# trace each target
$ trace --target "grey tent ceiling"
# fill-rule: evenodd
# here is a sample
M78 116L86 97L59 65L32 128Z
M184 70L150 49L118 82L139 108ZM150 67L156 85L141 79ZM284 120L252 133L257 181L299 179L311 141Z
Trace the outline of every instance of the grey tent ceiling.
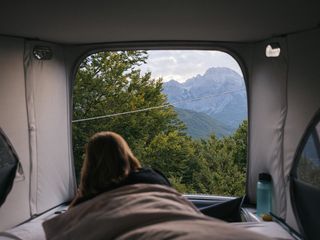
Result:
M92 0L90 1L14 1L2 2L0 8L0 34L4 35L25 37L63 43L77 44L122 41L182 40L226 41L237 42L248 42L260 40L288 33L303 31L317 27L320 22L320 2L315 0L305 1L267 1L245 0L241 1L223 0L163 0L159 1L151 0L114 0L104 1Z

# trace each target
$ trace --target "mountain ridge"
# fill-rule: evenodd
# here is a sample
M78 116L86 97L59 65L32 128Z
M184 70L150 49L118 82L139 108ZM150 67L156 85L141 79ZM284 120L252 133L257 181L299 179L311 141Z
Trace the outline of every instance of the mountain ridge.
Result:
M181 83L173 79L164 83L163 93L167 95L168 101L169 103L174 105L178 109L184 109L206 114L215 120L224 124L227 128L235 130L244 119L247 119L247 100L244 80L242 76L233 70L225 67L213 67L208 69L203 75L199 74Z

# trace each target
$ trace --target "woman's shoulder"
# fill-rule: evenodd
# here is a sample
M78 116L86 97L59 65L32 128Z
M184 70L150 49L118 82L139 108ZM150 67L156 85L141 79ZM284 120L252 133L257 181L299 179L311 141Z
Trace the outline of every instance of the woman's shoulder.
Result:
M159 170L148 167L143 167L131 172L127 179L127 184L145 183L154 184L158 184L162 185L171 186L170 182L164 174L160 171Z

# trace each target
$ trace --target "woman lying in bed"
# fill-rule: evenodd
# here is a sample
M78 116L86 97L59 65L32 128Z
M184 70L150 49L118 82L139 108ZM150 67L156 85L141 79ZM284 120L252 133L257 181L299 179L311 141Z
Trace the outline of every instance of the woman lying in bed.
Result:
M85 159L82 167L80 185L76 196L70 205L69 211L48 221L43 224L47 239L84 239L88 240L93 239L265 239L264 237L228 224L219 220L207 217L198 211L196 207L171 187L169 181L160 173L151 169L142 168L138 159L134 156L125 140L118 134L111 132L101 132L94 135L87 145Z
M99 194L127 185L142 183L151 184L158 184L167 186L171 186L170 183L162 173L150 169L142 168L140 162L133 154L126 141L119 135L113 132L99 132L92 136L86 148L86 153L85 158L81 172L81 176L80 185L77 194L70 206L70 208L84 201L92 198Z

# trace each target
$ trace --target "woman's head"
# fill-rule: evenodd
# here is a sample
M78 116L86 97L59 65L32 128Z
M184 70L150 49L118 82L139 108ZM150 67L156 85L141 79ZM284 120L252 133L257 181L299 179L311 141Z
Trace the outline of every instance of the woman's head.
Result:
M124 179L131 171L135 170L141 166L139 161L134 156L126 141L119 135L113 132L100 132L93 135L90 139L86 147L85 158L81 172L81 177L79 190L81 195L87 195L99 193L112 184L117 183Z

